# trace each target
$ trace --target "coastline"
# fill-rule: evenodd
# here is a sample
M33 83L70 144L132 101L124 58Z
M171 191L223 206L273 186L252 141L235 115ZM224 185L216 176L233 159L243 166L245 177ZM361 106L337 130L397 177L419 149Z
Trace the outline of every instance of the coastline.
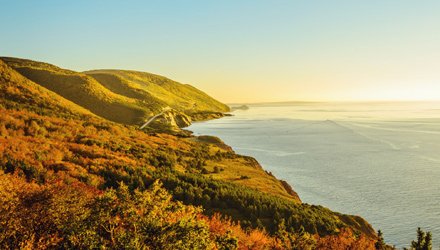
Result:
M435 165L437 158L431 145L438 145L439 102L417 104L402 102L391 102L384 105L377 103L356 103L350 106L342 106L338 103L314 104L302 106L253 107L246 111L235 111L233 117L228 117L218 121L212 121L190 127L197 134L208 134L218 136L240 154L253 156L260 162L264 169L271 171L277 176L287 179L304 203L319 204L341 213L361 215L384 233L387 241L399 247L407 247L417 227L425 228L437 236L439 231L436 210L438 203L428 203L406 202L437 197L439 169ZM415 190L423 190L427 191L416 194ZM414 171L419 171L417 176L413 176ZM421 185L424 181L430 185ZM407 220L408 215L413 218ZM433 243L438 244L435 238Z
M231 146L223 142L221 138L213 135L209 135L203 134L195 135L193 130L189 130L190 126L184 129L190 131L192 136L196 138L203 137L216 138L213 140L217 142L210 142L218 145L222 145L228 148L230 148L235 155L249 159L253 163L254 167L262 171L267 175L275 179L282 187L284 191L288 193L291 197L295 197L295 200L299 201L299 204L303 204L307 206L314 206L321 207L329 209L318 204L314 205L310 205L301 201L300 196L295 190L292 185L285 180L279 178L271 172L265 169L254 157L237 153L233 149ZM375 240L377 237L376 232L369 222L360 216L356 215L349 215L341 213L334 211L346 225L365 234L369 238ZM197 121L191 124L192 125L200 123L205 123L211 120L219 120L225 116L219 118L200 121ZM260 189L260 191L266 192L265 191ZM269 195L273 193L268 192ZM228 116L234 116L233 114Z
M193 120L189 126L182 128L182 129L190 132L191 136L194 136L198 140L202 142L215 144L218 146L229 149L235 154L241 157L244 157L249 160L250 164L255 168L259 169L263 171L268 175L276 179L281 185L286 192L288 194L297 201L302 202L298 194L294 189L291 184L290 184L285 180L281 179L276 176L271 172L265 169L254 157L247 155L242 155L235 152L231 146L224 143L222 139L216 136L212 135L194 135L194 131L186 129L196 123L202 123L207 122L213 120L218 120L226 117L235 116L230 113L235 111L231 108L232 111L228 113L214 112L203 112L203 119L197 120ZM198 139L202 136L202 140Z
M281 185L286 192L288 194L294 199L302 204L301 198L291 185L285 180L281 179L276 176L271 172L265 169L254 157L247 155L243 155L236 153L230 145L224 143L222 139L216 136L212 135L194 135L194 131L187 129L191 126L197 123L202 123L207 122L213 120L219 120L225 117L235 116L231 113L235 111L232 106L230 107L231 111L227 113L215 112L204 112L201 120L193 120L189 126L182 128L184 130L190 132L191 136L194 136L197 140L204 142L216 144L221 147L226 148L230 150L235 154L239 156L247 158L255 168L259 169L263 171L268 175L276 179ZM200 140L199 137L205 137L204 139Z

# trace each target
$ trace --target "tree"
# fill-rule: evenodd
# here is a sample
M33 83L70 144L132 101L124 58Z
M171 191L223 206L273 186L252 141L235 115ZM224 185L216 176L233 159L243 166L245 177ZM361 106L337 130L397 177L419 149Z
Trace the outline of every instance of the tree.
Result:
M422 247L423 250L431 250L432 248L432 236L431 232L427 232L425 237L425 241Z
M202 169L201 173L204 174L209 174L210 172L204 167L202 167Z
M375 244L375 249L380 250L386 249L385 248L386 244L385 244L382 232L381 233L381 229L380 231L379 229L377 233L378 239Z
M216 238L216 244L219 250L226 250L237 249L238 247L238 239L232 236L231 231L226 231L228 232L224 235L221 235L217 237Z
M429 232L425 233L420 227L417 230L417 241L412 241L411 244L411 249L418 250L432 250L432 234Z

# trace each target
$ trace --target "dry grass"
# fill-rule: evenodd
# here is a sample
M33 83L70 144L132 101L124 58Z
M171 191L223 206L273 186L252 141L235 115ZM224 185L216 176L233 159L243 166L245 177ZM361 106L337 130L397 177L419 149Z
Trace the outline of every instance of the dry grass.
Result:
M237 157L214 160L208 160L205 167L210 173L207 175L215 179L222 180L246 186L271 194L281 197L300 202L299 197L290 195L283 186L280 181L270 174L265 171L253 158L241 156L235 156ZM231 152L231 149L222 145L224 144L209 144L211 154L213 155L217 152Z

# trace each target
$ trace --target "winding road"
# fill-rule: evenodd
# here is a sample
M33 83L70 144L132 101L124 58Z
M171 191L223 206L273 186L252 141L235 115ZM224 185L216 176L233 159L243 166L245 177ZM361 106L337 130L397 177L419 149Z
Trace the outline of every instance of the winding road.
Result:
M142 129L146 127L157 118L162 115L165 114L163 113L172 109L169 107L165 107L162 111L162 112L152 117L141 126L140 129Z

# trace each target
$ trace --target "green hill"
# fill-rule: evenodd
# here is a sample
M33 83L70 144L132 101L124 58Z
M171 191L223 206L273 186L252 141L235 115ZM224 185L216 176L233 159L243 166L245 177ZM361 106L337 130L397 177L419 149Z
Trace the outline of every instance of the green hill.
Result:
M187 84L182 84L162 76L144 72L121 70L93 70L84 72L84 73L93 77L103 85L114 92L128 97L137 99L141 101L148 101L148 105L160 106L163 107L165 105L182 112L189 114L200 112L225 112L229 111L229 107L207 95L207 94Z
M152 115L153 111L149 109L144 105L139 105L137 100L133 99L114 93L103 86L93 78L84 74L60 68L50 64L23 59L11 58L0 58L6 63L28 79L89 110L97 115L116 122L130 124L140 124L148 117Z
M24 59L3 57L2 60L25 77L34 82L85 108L95 114L111 121L127 124L139 125L152 116L161 112L164 108L169 107L187 114L198 118L200 113L223 112L230 111L227 106L215 100L196 88L170 80L164 77L142 72L114 70L98 70L82 73L60 68L51 64Z
M49 90L29 80L14 70L1 60L0 61L0 105L5 108L18 110L25 109L32 111L39 114L48 115L56 113L60 115L67 114L70 116L84 117L82 116L93 116L93 113Z

